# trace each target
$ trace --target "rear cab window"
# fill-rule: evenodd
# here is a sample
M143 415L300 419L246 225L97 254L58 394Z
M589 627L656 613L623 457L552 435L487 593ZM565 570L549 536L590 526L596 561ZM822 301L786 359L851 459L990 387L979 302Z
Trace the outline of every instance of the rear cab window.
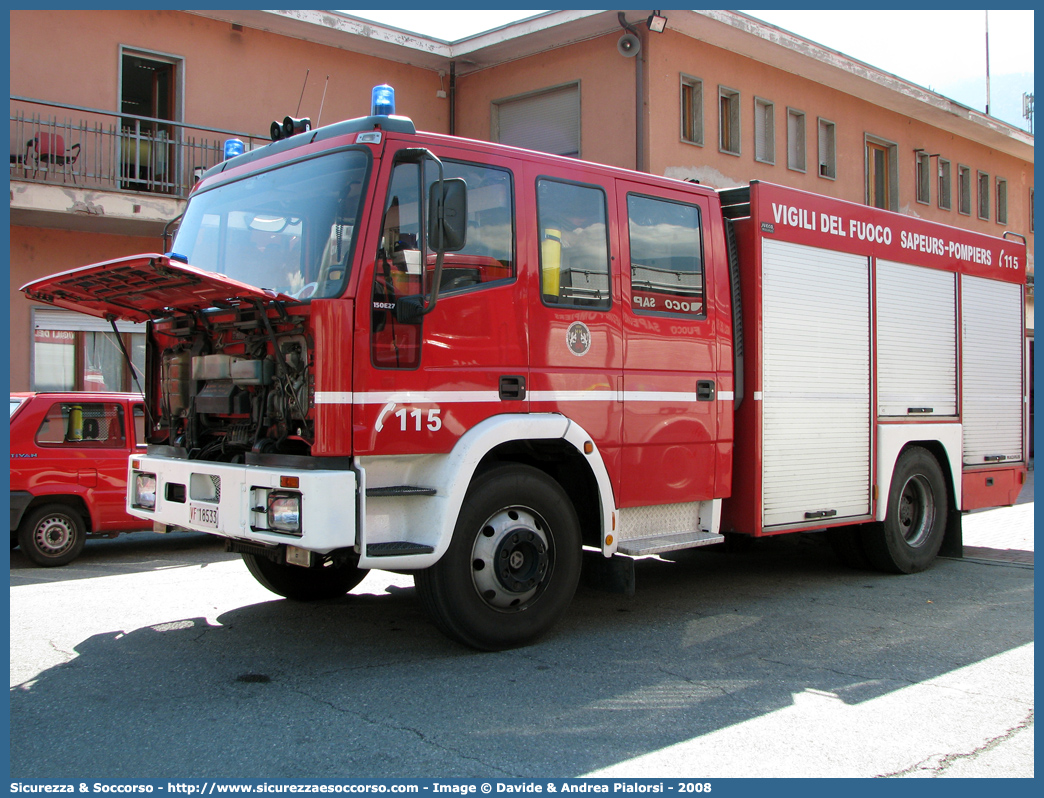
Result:
M604 190L597 187L542 178L537 181L537 203L540 244L541 293L543 302L547 305L605 310L611 307L607 200Z
M627 200L632 305L635 312L650 314L670 314L688 317L704 317L705 311L703 253L700 211L696 205L629 193Z

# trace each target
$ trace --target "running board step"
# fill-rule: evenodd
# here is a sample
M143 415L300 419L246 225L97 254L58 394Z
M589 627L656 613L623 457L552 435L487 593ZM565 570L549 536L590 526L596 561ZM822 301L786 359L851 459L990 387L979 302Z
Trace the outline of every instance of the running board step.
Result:
M366 546L366 553L368 557L384 557L403 556L423 554L431 554L434 550L434 546L404 541L392 541L390 542L373 543Z
M407 486L395 486L368 488L366 490L366 496L371 498L382 497L407 496L433 496L437 493L436 489L416 486Z
M618 546L619 553L634 556L654 554L669 551L681 550L723 542L724 535L701 531L674 533L633 539L621 540Z

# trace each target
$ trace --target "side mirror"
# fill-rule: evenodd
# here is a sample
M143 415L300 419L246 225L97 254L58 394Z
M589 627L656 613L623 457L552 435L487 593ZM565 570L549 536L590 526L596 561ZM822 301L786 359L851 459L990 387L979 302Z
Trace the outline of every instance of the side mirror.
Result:
M467 223L467 182L461 178L448 178L442 181L443 192L439 196L439 183L435 182L430 186L429 195L428 245L435 251L451 252L460 250L466 245Z

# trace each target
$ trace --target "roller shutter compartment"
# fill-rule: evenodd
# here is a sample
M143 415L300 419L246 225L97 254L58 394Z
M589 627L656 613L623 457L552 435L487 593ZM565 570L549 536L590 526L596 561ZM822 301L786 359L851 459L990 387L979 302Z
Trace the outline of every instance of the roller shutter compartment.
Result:
M957 412L957 380L956 277L954 273L878 260L876 266L878 398L878 414L885 417L955 416Z
M762 510L764 527L814 523L819 520L863 516L870 512L870 374L869 265L866 257L764 239L762 264L763 394Z
M1020 285L964 275L962 279L962 381L963 463L969 465L1021 461L1023 457L1023 341L1022 290Z

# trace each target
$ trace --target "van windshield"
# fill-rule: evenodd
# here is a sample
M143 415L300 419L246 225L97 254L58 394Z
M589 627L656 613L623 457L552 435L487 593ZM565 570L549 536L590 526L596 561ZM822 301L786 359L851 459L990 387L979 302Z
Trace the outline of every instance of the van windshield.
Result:
M193 195L174 239L173 252L193 266L303 300L337 295L346 283L369 165L369 152L362 150L347 150L296 162L256 173Z

